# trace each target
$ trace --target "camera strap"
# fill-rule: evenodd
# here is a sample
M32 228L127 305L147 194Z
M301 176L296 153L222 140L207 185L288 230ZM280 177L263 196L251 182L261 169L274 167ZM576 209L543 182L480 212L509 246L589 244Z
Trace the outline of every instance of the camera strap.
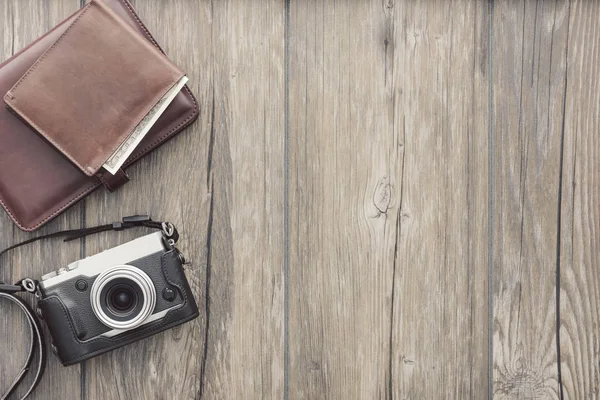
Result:
M22 398L23 400L30 395L39 382L43 374L46 363L46 347L40 322L31 307L23 300L14 294L25 290L23 286L19 283L15 285L5 285L0 282L0 299L4 298L18 305L22 311L26 315L30 338L30 342L28 347L26 360L24 366L22 367L6 393L0 398L3 400L8 398L17 388L21 382L26 376L31 367L36 351L39 355L34 380L32 384Z
M33 391L41 379L46 365L47 353L40 321L33 309L22 299L15 294L25 291L36 295L38 282L30 278L25 278L12 285L6 284L0 281L0 299L6 299L18 305L26 316L31 338L25 363L10 386L7 392L0 396L0 400L5 400L12 395L31 369L36 353L38 357L34 380L20 400L27 398ZM6 253L17 248L42 240L59 237L64 237L64 242L68 242L105 231L119 231L136 227L144 227L162 230L173 244L178 241L179 235L175 227L170 223L153 221L150 216L138 215L123 218L121 221L95 227L60 231L30 239L7 248L0 252L0 258Z

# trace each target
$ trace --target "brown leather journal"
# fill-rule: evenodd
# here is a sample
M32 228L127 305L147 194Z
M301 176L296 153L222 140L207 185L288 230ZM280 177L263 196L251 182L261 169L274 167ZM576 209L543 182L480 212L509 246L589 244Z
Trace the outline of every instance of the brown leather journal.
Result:
M103 184L110 192L129 181L124 169L165 142L195 120L198 115L197 103L187 86L180 91L118 171L113 175L101 167L168 91L172 90L184 74L162 52L127 0L103 0L90 3L0 66L0 93L5 94L6 107L0 107L0 202L14 222L25 231L35 230Z

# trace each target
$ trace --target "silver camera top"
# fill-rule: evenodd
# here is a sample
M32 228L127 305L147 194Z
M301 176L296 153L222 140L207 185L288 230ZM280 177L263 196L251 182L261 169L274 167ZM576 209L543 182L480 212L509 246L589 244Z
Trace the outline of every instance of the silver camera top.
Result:
M89 257L76 261L56 271L43 275L39 284L43 288L47 289L77 276L93 277L98 275L108 268L118 265L124 265L130 262L166 249L163 240L163 232L157 232L139 238L124 244Z

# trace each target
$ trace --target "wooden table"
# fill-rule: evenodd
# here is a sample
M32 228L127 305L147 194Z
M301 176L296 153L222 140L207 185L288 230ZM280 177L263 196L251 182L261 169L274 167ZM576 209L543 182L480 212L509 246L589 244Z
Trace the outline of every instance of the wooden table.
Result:
M135 8L173 60L187 71L202 111L193 127L129 170L133 181L113 195L98 191L41 230L40 234L70 227L90 226L140 212L175 222L183 234L180 247L192 262L187 273L202 310L198 320L75 367L62 368L53 356L35 399L71 399L320 398L343 399L589 398L600 396L600 160L600 3L589 0L553 1L466 1L135 0ZM4 60L81 6L80 0L0 0L0 58ZM25 276L36 276L143 234L138 231L94 236L77 243L44 242L2 259L0 279L10 281ZM5 388L23 358L25 323L14 307L0 305L0 387ZM33 236L16 229L2 212L0 248Z

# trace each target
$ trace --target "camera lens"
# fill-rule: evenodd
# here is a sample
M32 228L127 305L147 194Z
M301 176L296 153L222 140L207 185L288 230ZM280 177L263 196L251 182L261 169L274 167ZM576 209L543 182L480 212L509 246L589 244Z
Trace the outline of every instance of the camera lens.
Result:
M133 303L133 298L134 298L133 294L129 291L124 290L115 291L111 299L114 307L121 311L124 311L131 307Z
M156 294L154 285L148 275L136 267L125 265L111 267L99 275L94 282L90 293L92 308L97 318L106 326L116 329L132 329L140 325L153 313L156 303Z
M135 289L130 286L126 284L120 284L116 285L110 289L107 295L107 305L114 310L115 314L126 313L132 311L137 303L138 297Z

